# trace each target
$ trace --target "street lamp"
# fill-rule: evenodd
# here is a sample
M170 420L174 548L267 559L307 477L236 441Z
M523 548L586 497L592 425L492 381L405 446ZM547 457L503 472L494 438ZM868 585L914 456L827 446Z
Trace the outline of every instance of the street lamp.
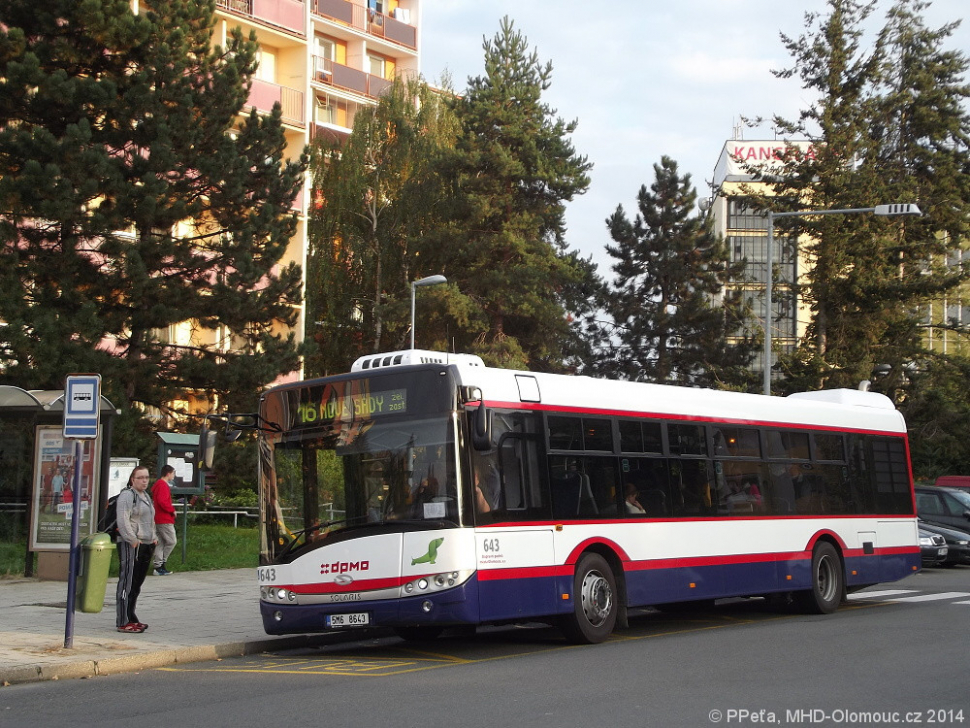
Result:
M774 218L821 215L872 213L878 216L918 216L922 214L918 206L910 203L899 203L897 204L886 204L868 208L835 209L831 210L809 210L785 212L774 212L768 209L768 230L766 260L767 265L765 298L766 302L764 337L763 390L765 395L771 395L771 345L773 262L772 261Z
M447 283L447 278L443 275L433 275L411 282L411 349L415 349L415 298L416 288L420 286L429 286Z

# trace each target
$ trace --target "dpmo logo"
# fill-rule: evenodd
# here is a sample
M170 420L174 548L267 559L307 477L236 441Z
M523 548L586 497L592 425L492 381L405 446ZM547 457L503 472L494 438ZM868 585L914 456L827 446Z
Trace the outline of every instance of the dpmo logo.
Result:
M320 569L321 575L334 574L347 574L353 572L369 570L369 561L366 560L357 562L342 562L322 563Z

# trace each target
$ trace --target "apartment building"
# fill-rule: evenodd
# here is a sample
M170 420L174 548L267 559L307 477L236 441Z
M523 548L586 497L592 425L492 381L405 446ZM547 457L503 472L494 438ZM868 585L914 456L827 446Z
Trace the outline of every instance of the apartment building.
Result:
M215 42L224 44L231 27L241 27L246 35L254 30L260 47L259 66L249 101L259 111L269 113L275 103L281 104L289 158L296 158L313 139L323 136L338 140L349 136L358 110L376 105L380 95L398 76L419 74L420 0L217 0L217 25ZM299 226L282 263L296 262L306 269L307 247L307 209L310 179L293 205L299 214ZM234 345L222 331L201 331L188 324L172 327L167 336L179 343L203 343L229 349ZM299 341L304 338L305 320L301 310L296 333Z

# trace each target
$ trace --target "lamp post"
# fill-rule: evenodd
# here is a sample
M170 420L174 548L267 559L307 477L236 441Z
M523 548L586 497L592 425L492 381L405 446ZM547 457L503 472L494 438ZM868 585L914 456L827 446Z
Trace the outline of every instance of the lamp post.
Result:
M426 286L437 285L447 283L447 278L443 275L433 275L411 282L411 338L410 347L413 351L415 347L415 300L416 288L420 286Z
M917 204L900 203L898 204L886 204L868 208L860 208L821 210L809 210L785 212L775 212L768 210L768 226L766 260L766 291L765 296L766 304L764 333L763 394L771 396L771 349L773 258L774 218L822 215L872 213L878 216L918 216L922 214Z

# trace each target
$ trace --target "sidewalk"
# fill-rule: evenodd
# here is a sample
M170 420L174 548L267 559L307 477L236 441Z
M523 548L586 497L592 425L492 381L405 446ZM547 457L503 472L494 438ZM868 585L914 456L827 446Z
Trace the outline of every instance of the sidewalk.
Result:
M264 651L339 642L345 635L300 635L275 638L264 633L258 606L258 586L254 569L185 572L147 578L138 601L138 617L151 626L144 634L118 633L115 628L115 579L109 579L103 612L92 614L75 612L73 648L65 649L67 583L29 579L0 580L0 685L56 679L87 677L256 653Z

